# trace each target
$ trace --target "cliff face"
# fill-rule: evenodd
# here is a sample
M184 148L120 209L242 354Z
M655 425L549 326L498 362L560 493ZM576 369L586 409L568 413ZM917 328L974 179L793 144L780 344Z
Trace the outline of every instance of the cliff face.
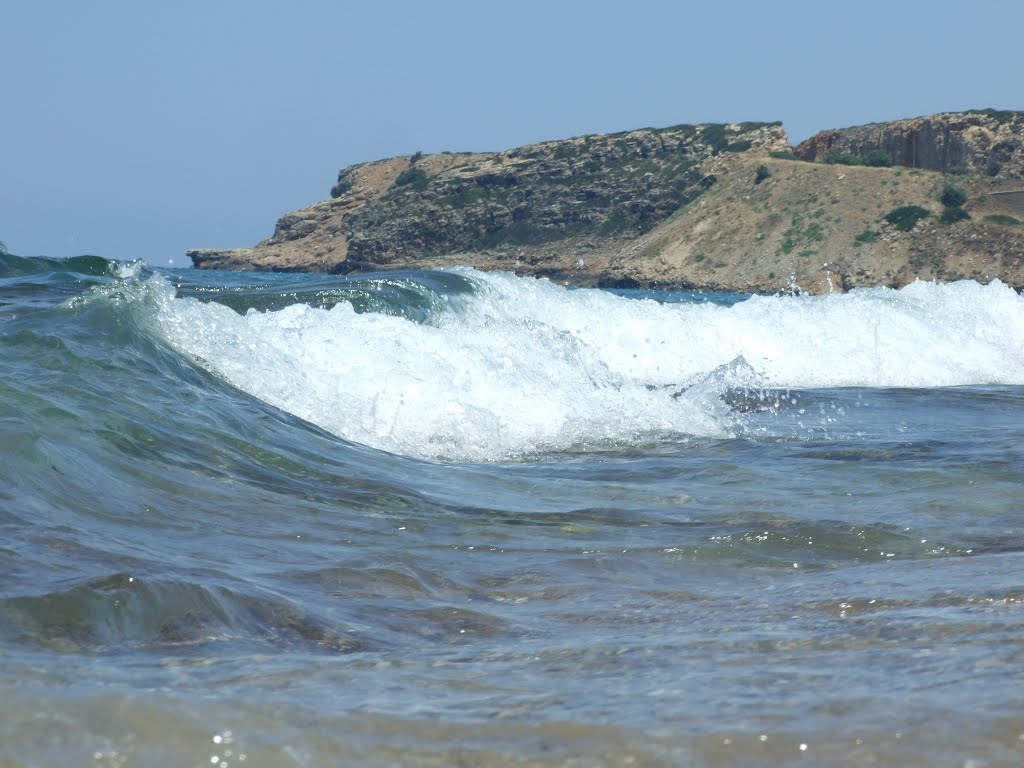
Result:
M861 159L880 153L895 165L959 174L974 174L1024 180L1024 112L998 112L990 109L972 112L936 114L932 116L823 131L800 143L793 151L800 159L811 162L844 156Z
M195 250L188 253L197 267L327 271L332 272L402 267L434 266L473 254L486 265L509 265L525 257L540 275L565 276L577 272L580 259L599 260L618 250L622 243L651 229L714 182L702 169L710 158L735 152L787 150L787 136L778 124L749 123L734 125L680 126L583 137L526 146L501 153L415 156L343 168L329 200L280 218L273 235L253 248L230 251Z
M772 293L795 288L820 293L880 284L898 286L916 279L1000 279L1016 287L1024 287L1024 114L986 110L824 131L789 151L785 131L777 124L679 126L548 142L497 153L418 155L355 165L341 171L330 199L281 217L272 236L252 248L223 251L189 251L195 267L339 273L463 265L546 277L578 285L685 287ZM947 206L951 185L958 204Z

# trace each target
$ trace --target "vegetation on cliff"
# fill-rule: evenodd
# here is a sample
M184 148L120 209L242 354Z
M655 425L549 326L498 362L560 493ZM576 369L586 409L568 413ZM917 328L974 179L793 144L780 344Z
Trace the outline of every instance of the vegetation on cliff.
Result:
M714 179L701 172L701 163L724 152L748 151L757 141L773 140L779 124L746 123L739 125L684 125L578 138L529 146L505 152L464 158L432 172L422 159L401 172L393 185L379 198L361 207L348 218L348 268L385 265L396 259L411 260L453 252L471 252L511 246L537 246L573 237L630 238L646 232L701 193ZM338 198L352 190L344 169L335 188Z
M483 269L506 269L584 285L681 286L776 292L794 284L811 291L843 290L860 285L899 285L912 279L1000 278L1024 286L1024 230L1016 225L1024 214L1024 113L977 110L822 132L791 149L780 123L686 125L581 137L527 146L499 153L421 154L350 166L340 171L330 199L280 218L273 235L252 249L189 252L200 267L341 272L465 264Z

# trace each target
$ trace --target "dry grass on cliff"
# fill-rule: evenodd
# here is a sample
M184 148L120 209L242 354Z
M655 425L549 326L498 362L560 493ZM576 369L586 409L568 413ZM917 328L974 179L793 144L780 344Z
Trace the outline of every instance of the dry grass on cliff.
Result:
M794 283L802 289L820 293L866 285L903 285L916 278L945 280L969 277L984 281L998 275L1009 282L1024 283L1024 272L1007 256L1024 254L1024 228L998 227L982 218L1000 207L987 194L993 182L979 177L950 177L940 173L910 169L815 164L783 159L734 156L715 159L709 168L719 181L705 194L641 239L628 245L610 264L610 272L642 284L684 285L764 292L786 290ZM971 220L942 224L939 196L950 182L966 190ZM904 233L886 221L884 216L899 207L917 205L932 213L912 230ZM757 183L758 167L764 165L768 174Z

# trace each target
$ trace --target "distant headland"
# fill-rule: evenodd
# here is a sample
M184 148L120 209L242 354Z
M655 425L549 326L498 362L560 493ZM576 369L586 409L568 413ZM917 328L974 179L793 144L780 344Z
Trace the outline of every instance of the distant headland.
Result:
M687 288L772 293L797 288L817 294L879 284L898 287L915 280L999 279L1019 289L1024 287L1024 113L983 109L822 131L793 148L781 123L703 124L585 136L490 153L415 154L342 168L330 199L281 217L272 236L251 248L188 251L197 268L344 273L464 265L486 270L501 269L582 286Z

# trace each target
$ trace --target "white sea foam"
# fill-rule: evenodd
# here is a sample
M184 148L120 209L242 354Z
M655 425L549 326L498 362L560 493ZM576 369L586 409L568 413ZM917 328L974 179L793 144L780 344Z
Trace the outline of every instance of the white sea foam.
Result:
M276 312L251 312L242 316L221 305L167 297L161 304L159 326L169 342L239 388L345 438L393 452L422 457L491 460L608 441L624 442L655 434L726 436L734 428L734 417L720 397L730 387L808 388L852 386L921 387L1024 382L1024 301L1005 285L915 283L902 290L870 289L843 295L755 297L730 307L708 303L670 304L628 299L597 290L567 290L546 281L468 272L480 289L430 325L378 313L358 314L345 302L327 311L298 304Z
M943 285L918 281L899 291L886 288L856 290L848 294L754 297L730 307L708 303L674 304L624 300L602 291L566 291L549 283L521 279L508 275L487 275L493 293L485 296L475 311L511 320L521 316L566 331L593 350L611 369L626 376L663 383L684 381L741 357L772 387L925 387L1024 382L1024 299L999 281L984 286L970 280Z

